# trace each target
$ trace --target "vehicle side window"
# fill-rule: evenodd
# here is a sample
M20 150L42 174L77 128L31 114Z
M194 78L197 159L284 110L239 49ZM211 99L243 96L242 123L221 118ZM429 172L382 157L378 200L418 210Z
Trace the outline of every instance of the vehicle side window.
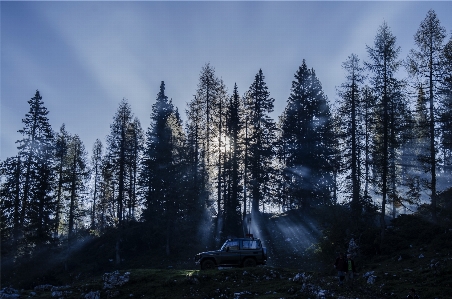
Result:
M229 247L229 250L239 250L239 245L238 241L229 241L227 246Z
M245 249L258 249L259 247L259 245L257 241L255 240L243 240L242 243L242 248Z

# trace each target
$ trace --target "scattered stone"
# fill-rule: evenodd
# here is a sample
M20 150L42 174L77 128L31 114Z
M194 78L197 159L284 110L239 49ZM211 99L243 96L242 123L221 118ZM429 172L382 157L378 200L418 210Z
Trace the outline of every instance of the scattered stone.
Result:
M51 291L60 291L67 290L71 287L68 285L64 285L66 286L52 286Z
M44 284L46 285L39 285L34 287L34 290L37 291L51 291L53 287L53 286L49 284Z
M120 275L119 271L115 271L111 273L105 273L102 278L103 278L104 284L104 289L111 289L117 286L121 286L128 282L130 273L128 272L124 273L124 275Z
M363 274L363 278L367 278L367 282L368 284L372 284L375 283L376 276L374 275L374 271L369 271L371 272L365 272L367 273Z
M92 291L90 292L84 296L84 299L100 299L100 292L98 291L94 292Z
M0 298L5 299L13 299L20 298L20 296L18 290L8 287L6 287L1 290L0 291Z
M57 297L59 298L63 296L63 292L61 291L53 291L51 294L52 297Z

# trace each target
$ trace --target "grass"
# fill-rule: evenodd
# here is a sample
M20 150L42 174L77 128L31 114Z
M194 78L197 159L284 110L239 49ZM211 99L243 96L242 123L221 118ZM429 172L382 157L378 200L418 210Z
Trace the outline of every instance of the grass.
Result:
M114 252L110 239L97 239L89 240L68 258L61 252L44 253L28 263L24 263L14 269L4 269L2 259L2 287L9 285L20 290L22 297L26 297L33 293L33 298L52 298L52 290L33 290L36 285L50 284L63 287L60 291L63 298L84 298L89 292L99 292L101 298L281 298L361 298L406 298L409 289L415 287L421 298L452 298L452 231L448 228L434 225L416 216L401 216L396 219L386 234L384 246L380 255L370 254L360 256L355 259L359 273L353 284L349 283L343 287L339 287L332 264L335 257L323 261L313 255L312 251L307 250L300 252L301 245L290 249L284 240L296 238L297 231L292 232L290 236L281 232L276 233L276 225L285 220L280 217L272 218L265 224L266 230L273 233L269 265L252 268L230 268L206 271L196 270L191 251L180 252L169 257L163 254L164 250L134 250L128 255L124 254L125 261L118 266L110 260ZM130 272L129 280L125 284L109 289L104 289L103 273L116 271L122 274ZM372 271L376 281L371 285L363 275ZM58 258L44 267L49 254Z

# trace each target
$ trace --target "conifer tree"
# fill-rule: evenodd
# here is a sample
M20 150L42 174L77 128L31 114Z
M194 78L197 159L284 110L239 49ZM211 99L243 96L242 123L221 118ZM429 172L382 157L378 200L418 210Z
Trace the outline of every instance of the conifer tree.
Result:
M144 155L141 167L140 181L143 186L143 193L145 200L145 210L142 217L155 228L157 228L157 232L162 232L161 240L166 240L164 244L168 256L171 252L172 239L184 195L181 185L183 185L181 168L183 151L181 147L183 142L182 138L182 124L177 111L165 93L165 85L162 80L160 87L160 91L157 95L156 103L152 106L151 119L151 124L146 133L146 138Z
M402 163L401 167L404 174L404 180L403 184L408 187L405 198L406 203L410 205L420 204L420 200L421 192L428 187L424 186L428 179L425 174L428 172L429 150L430 145L429 143L428 112L426 107L427 99L421 85L418 90L418 95L415 107L413 113L411 113L404 143L402 147Z
M87 154L83 144L78 135L74 135L70 140L68 147L67 157L69 162L67 183L68 193L69 193L68 200L67 220L68 226L68 242L70 246L74 238L74 231L76 223L81 221L83 214L84 191L85 191L89 173L87 165Z
M127 207L127 216L129 221L136 220L136 211L139 204L137 196L137 189L138 171L144 139L140 121L135 117L133 121L130 124L128 130L128 147L127 145L128 152L127 156L128 156L129 161L127 169L128 169L128 179L127 190L128 194Z
M247 130L247 142L249 146L247 149L247 158L249 161L247 165L249 169L252 201L251 210L252 214L260 214L260 206L269 195L269 174L272 170L270 165L274 155L273 145L275 141L276 127L274 121L269 114L274 110L274 99L270 98L270 94L265 82L265 78L261 69L256 75L254 81L251 85L246 95L247 99L247 111L250 115L250 121L245 129Z
M314 204L327 204L331 199L331 194L333 190L333 165L332 161L333 155L331 142L332 138L331 116L326 97L323 93L321 85L313 69L308 69L305 60L294 75L295 79L292 83L291 93L282 119L282 141L285 145L285 173L288 181L289 195L294 202L300 207L307 208Z
M429 10L426 17L421 23L419 28L414 37L418 50L411 50L408 60L408 70L411 75L417 78L418 82L422 83L428 94L429 104L429 121L430 155L430 165L431 183L431 199L432 217L435 222L437 220L436 216L437 178L437 171L436 169L437 159L436 132L435 126L438 117L435 112L435 106L438 100L438 91L440 83L443 79L444 69L444 65L442 56L444 47L443 42L446 30L442 27L438 18L433 10Z
M20 218L21 200L22 164L19 156L11 157L6 159L0 163L0 196L2 200L0 201L1 219L0 227L1 233L1 241L2 247L6 250L6 248L10 248L14 251L17 247L20 227Z
M448 182L449 186L452 182L450 179L452 176L452 37L445 46L443 53L445 75L441 83L440 92L442 97L441 106L440 122L441 132L441 141L443 150L445 178L449 178Z
M64 203L63 200L64 196L64 186L67 182L67 175L66 175L68 166L67 153L70 136L66 130L64 123L60 128L60 132L57 134L55 144L55 165L54 165L56 180L55 189L56 197L55 234L56 238L59 235L61 228L62 215Z
M97 211L98 200L101 189L101 184L102 180L101 173L102 162L103 152L103 147L102 142L98 139L96 139L93 148L92 152L91 161L93 192L93 201L91 211L91 229L95 230L97 227L96 219Z
M221 201L221 185L221 172L219 161L218 153L220 149L218 140L221 136L218 129L224 124L220 122L219 107L220 100L224 95L224 87L219 79L216 77L214 68L210 64L206 64L202 69L200 75L197 89L193 99L188 104L186 129L187 133L187 145L189 149L189 157L192 168L191 173L193 180L193 191L200 205L208 209L213 214L217 214L222 212ZM215 232L219 233L218 228Z
M361 199L361 160L362 138L363 134L361 131L363 127L361 122L363 114L361 100L361 85L364 79L363 72L363 68L361 67L359 58L354 53L348 57L347 61L343 63L343 68L347 73L346 78L346 82L342 84L338 93L342 100L342 104L339 110L341 124L343 133L342 137L345 147L342 152L344 159L344 169L350 170L351 188L346 188L351 190L351 206L353 215L359 217L362 210Z
M128 200L128 195L126 191L127 187L127 183L130 179L128 171L132 164L132 157L131 153L134 144L131 140L130 129L134 119L130 106L127 100L123 99L120 104L118 109L114 117L113 122L110 126L111 132L107 137L107 152L108 166L106 174L114 176L109 178L109 184L111 184L109 190L111 195L114 199L113 204L115 208L114 215L115 224L119 228L116 238L115 253L116 251L116 264L121 263L120 250L120 244L126 218L126 204ZM108 204L108 197L105 199Z
M227 162L224 163L225 171L228 177L225 181L227 192L225 192L224 225L224 233L226 236L230 235L240 236L242 224L241 213L241 209L240 201L241 197L239 192L242 186L240 165L241 151L241 146L240 133L242 129L242 111L241 100L238 91L237 84L235 84L232 96L229 99L227 106L226 128L227 144L225 146L225 157L227 153Z
M17 141L20 159L22 160L23 170L23 182L21 182L22 196L20 216L21 231L26 239L31 242L43 243L51 238L52 217L55 212L55 203L51 196L51 191L53 180L52 171L54 134L47 117L48 112L43 102L39 91L37 90L34 97L29 100L30 109L23 120L24 128L18 131L24 137Z
M129 129L133 120L133 115L129 103L124 98L120 104L118 109L114 117L114 122L110 125L111 133L107 136L108 150L108 156L115 175L117 195L116 202L117 202L116 209L116 220L118 225L122 225L125 213L124 208L126 197L125 189L128 173L127 168L130 164L129 147L129 142L128 138Z
M371 74L371 81L374 93L377 98L374 117L376 134L374 136L373 165L374 177L379 184L382 196L380 220L382 240L384 236L386 208L388 200L388 195L392 194L392 200L395 201L395 167L396 161L395 150L398 146L397 133L397 127L400 126L402 121L396 116L403 116L403 100L401 91L402 83L394 77L402 62L397 59L401 48L396 46L396 39L390 30L389 26L384 22L379 28L374 43L374 48L367 46L367 51L369 55L370 61L365 63Z

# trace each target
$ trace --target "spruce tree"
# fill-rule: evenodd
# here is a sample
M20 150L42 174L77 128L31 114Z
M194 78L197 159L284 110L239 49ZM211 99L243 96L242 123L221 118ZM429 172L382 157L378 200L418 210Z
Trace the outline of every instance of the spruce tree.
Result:
M182 201L185 197L182 186L186 187L183 180L184 175L182 171L184 150L181 148L183 143L182 128L182 124L177 111L165 93L165 85L162 80L160 87L160 91L157 95L156 103L152 106L151 119L151 124L146 133L146 138L144 155L141 167L140 181L143 186L143 193L145 200L145 209L143 213L143 218L157 230L157 233L161 233L160 241L165 240L161 245L165 245L167 256L171 253L173 235L175 231L180 212L183 210L182 205Z
M47 117L48 112L43 102L39 91L37 90L34 97L29 100L30 109L23 120L24 128L18 131L24 137L17 141L19 154L23 167L23 182L21 183L22 195L20 218L21 231L28 242L32 242L43 243L51 238L52 234L52 219L56 210L55 203L51 196L52 183L54 178L52 174L53 150L54 134Z
M227 163L224 164L225 169L224 171L227 175L225 182L227 189L225 200L224 216L224 234L227 236L239 236L241 233L242 221L241 217L240 190L242 188L240 163L241 155L241 144L240 133L243 127L242 120L242 111L241 100L238 91L237 84L235 84L232 96L229 99L229 103L227 104L226 133L228 143L225 147L225 157L227 153Z
M260 206L269 195L269 174L272 170L270 165L274 155L273 145L275 141L276 127L274 121L270 116L274 108L274 99L271 97L265 82L265 78L261 69L260 69L249 89L246 95L247 99L247 112L251 116L246 128L247 132L247 142L249 146L247 149L247 160L248 158L247 168L249 168L251 194L252 198L251 213L256 214L260 214Z
M0 201L1 219L0 227L1 233L1 243L4 250L8 252L8 248L14 251L16 250L19 237L20 223L21 197L22 193L21 189L22 175L22 164L19 156L11 157L6 159L0 163L0 196L2 200Z
M322 90L321 85L313 69L308 69L305 60L294 75L295 79L292 83L291 93L283 117L281 117L282 141L285 145L285 167L289 196L300 208L308 208L312 205L325 204L331 200L331 194L333 190L333 165L332 161L333 155L331 142L333 137L332 132L330 111L327 99Z

